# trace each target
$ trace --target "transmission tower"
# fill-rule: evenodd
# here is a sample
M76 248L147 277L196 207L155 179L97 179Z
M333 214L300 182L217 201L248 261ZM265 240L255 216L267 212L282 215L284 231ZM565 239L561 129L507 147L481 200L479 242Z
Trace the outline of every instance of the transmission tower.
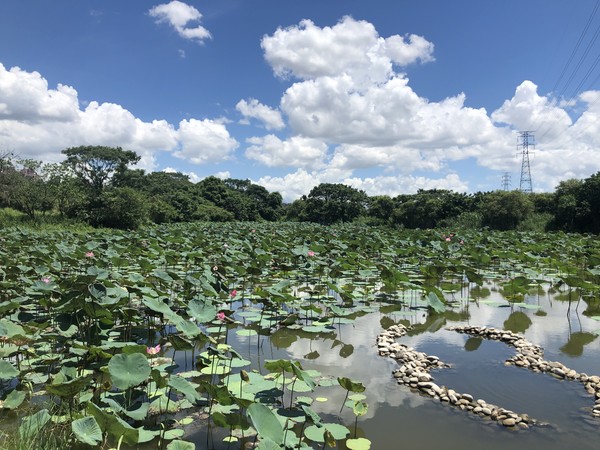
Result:
M519 190L523 192L530 193L532 192L532 183L530 166L529 155L534 150L535 146L533 132L531 131L520 131L519 134L517 144L517 154L522 154L522 160L521 169Z
M509 172L505 172L502 176L502 188L505 192L506 191L510 190L511 180L511 176Z

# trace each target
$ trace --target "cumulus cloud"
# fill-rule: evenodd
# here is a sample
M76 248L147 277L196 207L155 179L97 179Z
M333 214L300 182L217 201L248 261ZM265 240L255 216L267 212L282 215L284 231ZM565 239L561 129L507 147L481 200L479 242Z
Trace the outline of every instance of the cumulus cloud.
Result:
M208 119L201 120L193 119L180 121L178 133L180 148L174 152L175 156L182 159L188 160L195 164L213 163L229 159L239 144L229 133L225 125L217 121Z
M319 140L300 136L294 136L287 140L283 141L274 135L269 135L262 137L252 137L246 141L251 144L245 152L245 156L250 159L255 160L269 167L278 167L287 166L307 168L321 168L324 164L324 159L327 154L328 146L323 142Z
M404 37L396 35L386 38L380 37L372 24L362 20L358 21L347 15L338 23L332 27L318 27L310 20L302 20L298 25L279 29L271 36L264 36L261 43L265 57L277 76L282 77L292 76L302 79L308 79L326 76L335 76L345 73L353 77L355 81L369 80L375 82L380 82L392 75L394 65L404 66L418 61L425 62L433 60L433 44L422 37L414 35Z
M202 14L194 7L178 0L173 1L155 6L148 11L149 16L156 18L157 23L166 23L176 30L180 37L200 43L207 39L211 38L211 34L207 29L200 25L189 25L201 20Z
M593 91L582 94L576 103L560 101L538 94L536 84L526 80L517 87L513 96L490 114L484 109L465 106L465 93L458 93L438 101L430 101L412 90L407 74L397 71L412 63L433 61L433 45L423 37L414 35L381 37L371 23L346 17L334 26L320 28L308 19L296 25L279 29L261 40L264 56L276 76L295 79L282 95L279 108L286 117L292 135L323 142L333 149L331 154L323 154L320 160L327 164L327 170L353 173L373 169L383 171L381 175L370 178L337 177L336 182L350 181L370 193L398 193L405 186L416 188L441 187L464 191L469 185L455 175L454 163L471 160L481 167L499 171L518 171L520 162L516 155L517 130L535 130L539 144L531 163L535 185L544 189L552 189L560 179L570 176L584 178L600 168L600 156L596 150L600 142L600 93ZM264 177L261 181L273 187L279 186L290 198L324 180L322 168L294 163L297 167L314 171L300 170L282 177ZM281 150L267 151L264 145L248 151L246 156L267 165L274 165ZM431 179L414 177L416 171L436 174ZM284 183L297 183L304 188L287 188Z
M222 171L214 173L214 175L216 178L225 179L231 178L231 173L228 171Z
M181 173L187 176L190 182L194 183L194 184L200 181L201 181L202 177L201 177L194 172L193 171L187 172L182 172L174 168L170 167L165 167L167 168L162 169L162 172L169 173Z
M520 130L526 130L530 131L539 129L542 126L550 128L560 132L569 127L573 122L563 107L568 105L560 106L555 102L544 96L540 96L537 91L537 87L533 82L526 80L516 88L514 96L510 99L505 101L501 107L492 113L491 117L495 122L509 124Z
M395 196L405 193L413 193L420 189L446 189L458 192L468 192L468 184L460 178L458 174L451 173L439 178L430 178L421 176L405 175L380 175L369 177L363 177L353 176L351 171L332 168L327 168L319 171L309 171L302 169L279 177L267 176L259 178L255 183L264 186L267 190L280 192L285 202L291 202L309 193L312 188L322 183L341 183L366 192L370 195L384 195Z
M157 168L157 153L174 151L177 156L197 164L222 161L229 158L239 143L231 137L222 120L192 119L181 121L178 128L164 120L143 121L122 106L114 103L99 103L93 100L82 110L80 106L77 91L73 88L59 84L55 89L49 87L47 81L37 72L28 72L17 67L8 70L0 63L0 147L14 152L20 157L37 159L48 162L56 162L64 159L60 151L66 148L83 145L119 146L136 152L142 157L137 167L152 171Z
M284 128L285 126L281 113L277 110L273 109L266 105L262 104L257 100L252 98L248 101L241 99L236 105L236 109L245 117L245 123L248 123L247 119L252 118L256 119L264 123L265 128L268 130L278 130Z
M79 109L76 90L71 87L59 84L56 89L49 89L47 81L37 72L27 72L15 66L8 71L0 62L0 120L16 120L31 123L42 121L71 121L76 117Z

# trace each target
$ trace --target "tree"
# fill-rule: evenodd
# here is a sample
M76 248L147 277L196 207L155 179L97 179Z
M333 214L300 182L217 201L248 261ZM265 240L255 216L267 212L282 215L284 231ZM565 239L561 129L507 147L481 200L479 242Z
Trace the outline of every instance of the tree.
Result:
M47 182L55 194L55 205L60 215L64 217L72 217L85 218L87 205L88 201L83 182L75 175L70 166L64 163L53 163L45 165L44 170L47 177Z
M309 221L316 222L323 224L332 224L338 222L349 222L360 216L365 211L368 201L368 197L365 192L342 184L322 183L312 189L307 197L306 210L307 217Z
M600 233L600 172L599 172L583 180L583 183L580 191L579 202L581 206L581 215L579 223L579 231L595 233Z
M499 230L514 230L524 220L528 218L534 211L533 203L527 193L516 191L495 191L484 194L479 207L482 217L482 225Z
M581 192L583 184L582 180L574 179L568 179L560 182L556 188L554 196L555 204L554 218L551 224L552 228L567 231L575 231L577 222L579 221L580 211L578 207L578 203L581 196Z
M92 146L80 146L63 150L62 153L67 156L65 163L71 167L74 172L91 190L94 196L100 195L101 191L110 181L114 175L125 171L128 165L137 163L141 158L134 152L124 150L120 147Z
M46 170L48 166L38 161L30 159L27 159L9 163L5 165L0 175L0 184L2 185L3 203L24 213L32 220L36 220L38 212L45 213L53 208L56 195L55 191L50 183L48 183L48 175Z
M378 196L374 196L369 198L369 202L367 214L370 217L375 219L381 223L389 223L394 209L394 200L386 195L382 195Z
M148 219L148 210L146 202L147 201L143 194L131 188L125 187L118 187L105 189L99 198L100 207L94 210L91 219L92 225L123 229L136 229Z
M415 195L402 195L397 197L396 201L398 205L394 210L392 221L397 224L400 224L407 228L434 228L441 225L446 225L457 219L461 214L469 210L472 204L472 199L465 194L441 189L434 189L430 190L419 190Z

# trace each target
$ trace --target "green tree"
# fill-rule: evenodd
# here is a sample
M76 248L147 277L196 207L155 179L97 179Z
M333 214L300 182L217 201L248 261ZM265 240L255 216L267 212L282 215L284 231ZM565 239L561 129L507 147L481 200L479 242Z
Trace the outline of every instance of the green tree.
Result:
M106 188L99 198L100 207L94 210L91 220L92 225L112 228L125 229L135 229L147 221L148 217L147 199L143 194L129 187Z
M555 205L554 218L551 224L552 228L567 231L575 231L581 215L578 205L581 193L583 182L577 179L568 179L560 182L555 190L554 197Z
M365 192L343 184L321 183L310 191L306 203L306 213L308 221L317 222L323 224L332 224L338 222L349 222L357 218L365 212L368 201L368 197Z
M52 209L56 198L56 194L51 184L48 183L48 175L46 171L47 166L38 161L31 159L26 159L13 162L6 163L0 175L0 182L2 189L2 195L4 204L12 207L24 213L32 220L36 220L38 213L44 214Z
M390 223L395 204L393 199L385 194L380 196L374 196L369 198L368 208L367 215L371 218L376 219L380 224Z
M51 187L55 195L55 205L61 217L77 217L85 219L88 200L85 187L82 181L75 175L70 166L64 163L53 163L45 165L45 172L47 175L47 182Z
M99 195L104 187L106 187L114 175L122 173L126 170L128 165L137 163L140 159L136 152L124 150L120 147L92 146L80 146L63 150L62 153L67 156L65 163L72 168L73 172L90 188L94 195Z
M394 210L392 217L393 223L401 225L407 228L434 228L443 225L447 225L456 221L459 216L472 208L473 200L465 194L439 189L433 189L431 190L419 190L415 195L405 195L399 196L395 199L398 206Z
M495 191L487 193L483 196L479 205L479 210L482 216L482 225L493 229L502 230L514 230L518 225L532 214L534 209L532 201L528 194L515 190L513 191Z
M577 219L578 231L596 233L600 233L600 172L599 172L583 180L578 197L578 206Z

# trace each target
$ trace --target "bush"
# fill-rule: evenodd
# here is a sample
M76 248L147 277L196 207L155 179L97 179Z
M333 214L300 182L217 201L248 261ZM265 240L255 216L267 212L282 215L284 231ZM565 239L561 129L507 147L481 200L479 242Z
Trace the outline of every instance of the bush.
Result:
M92 225L112 228L125 229L136 229L148 220L148 210L145 197L137 191L128 187L119 187L107 189L99 196L98 204L91 212L90 216Z

